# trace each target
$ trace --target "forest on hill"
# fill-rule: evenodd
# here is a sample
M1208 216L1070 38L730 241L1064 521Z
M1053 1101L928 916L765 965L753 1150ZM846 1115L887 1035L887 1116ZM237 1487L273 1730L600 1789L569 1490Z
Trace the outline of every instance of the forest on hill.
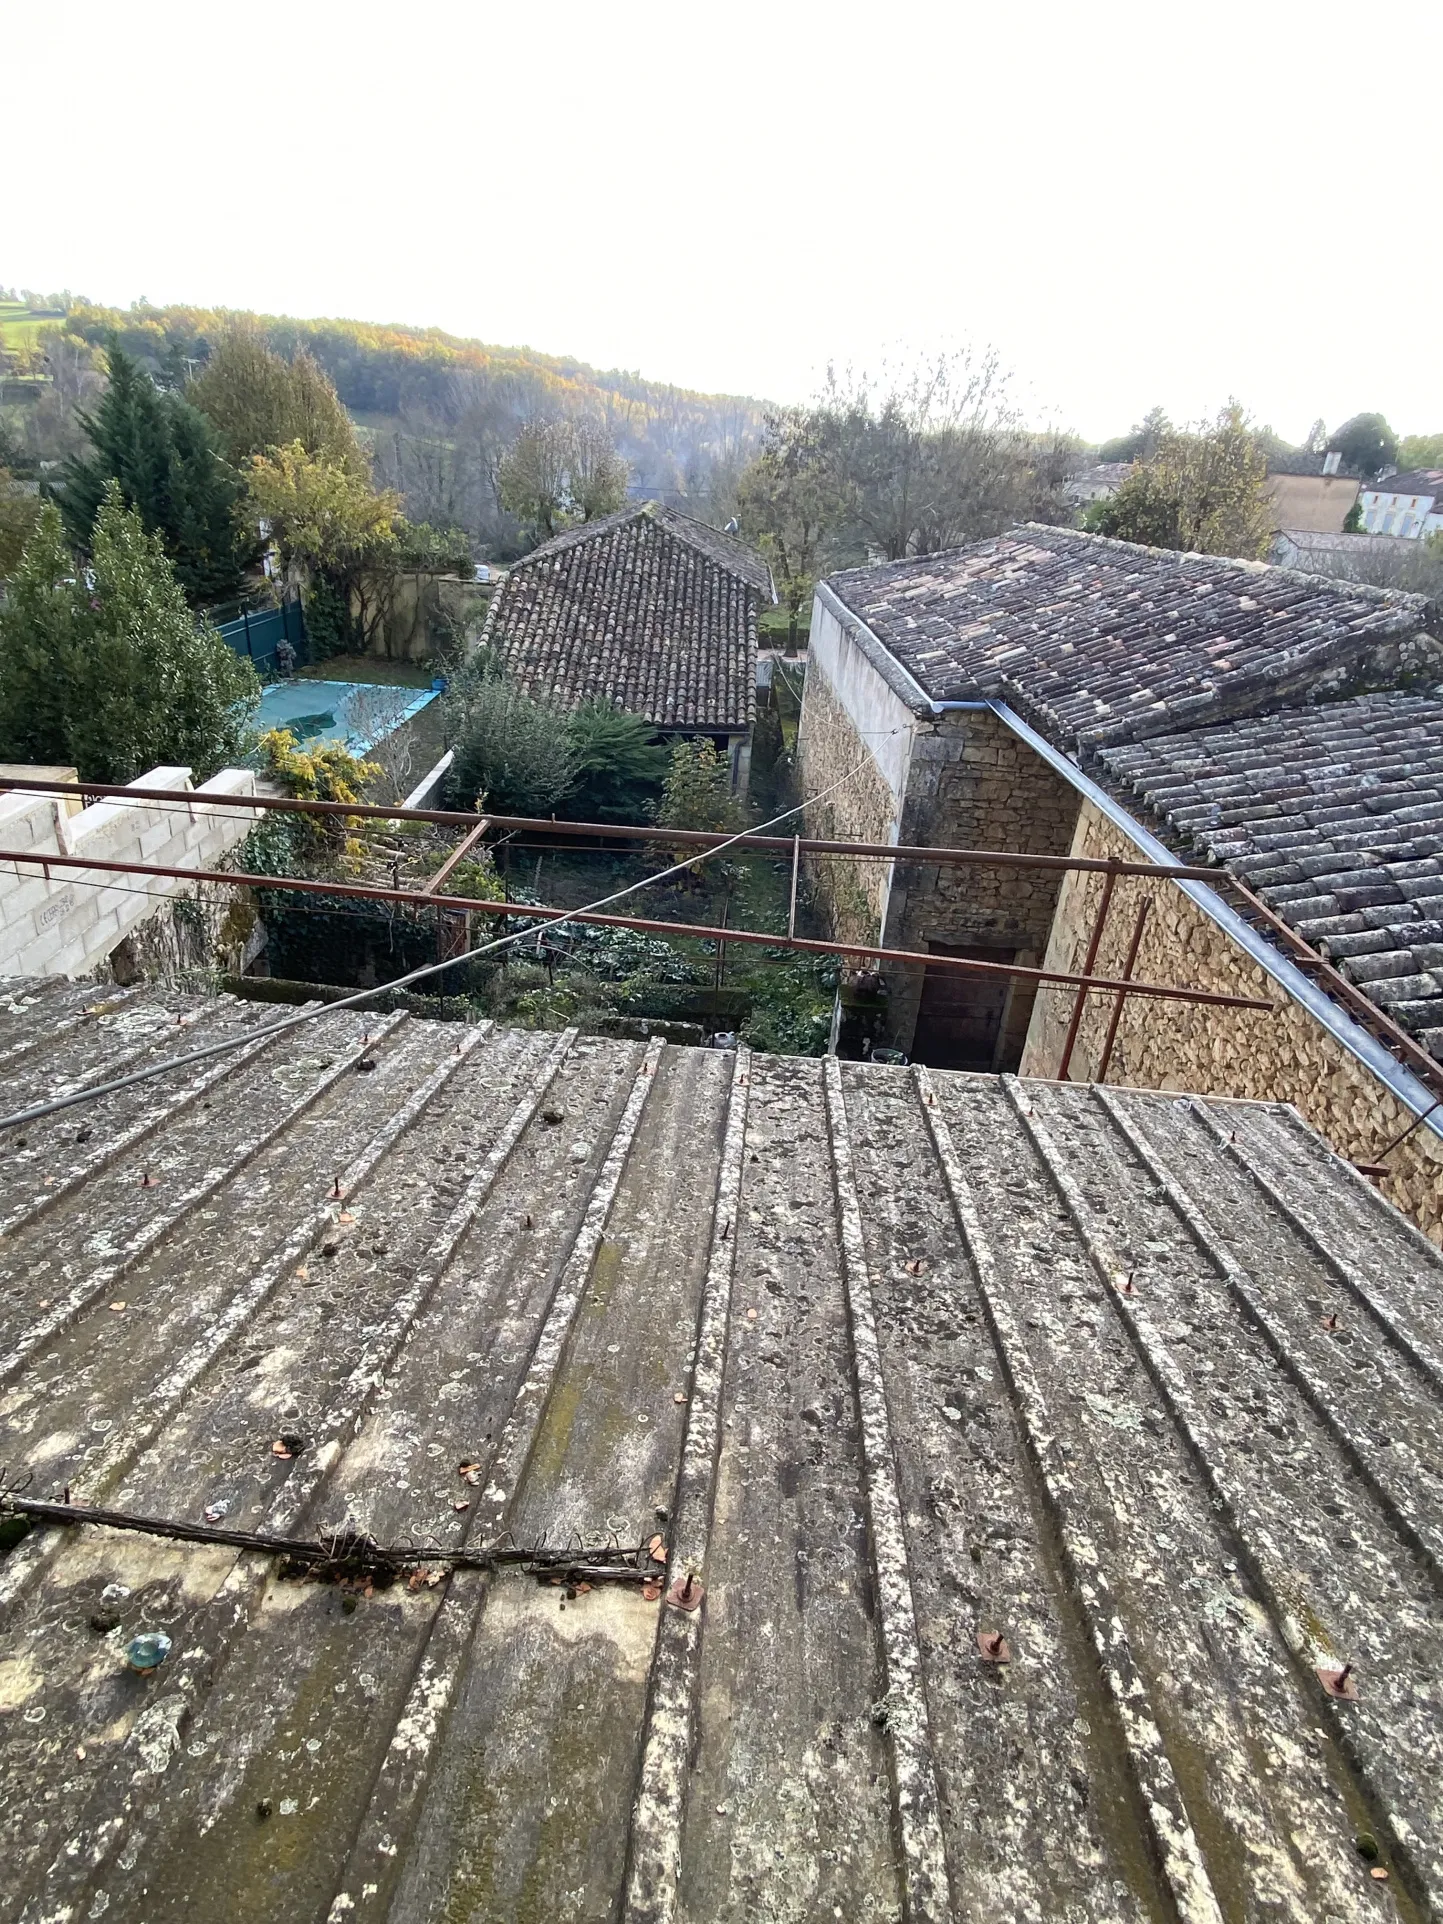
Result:
M459 338L438 330L330 319L305 320L179 305L113 308L58 298L45 303L44 324L7 329L8 402L20 398L27 354L44 363L48 385L62 388L47 409L35 395L17 423L42 459L63 459L74 404L87 402L100 349L113 337L166 385L179 389L205 365L215 344L238 322L253 322L273 348L288 357L303 349L326 371L370 448L377 484L400 492L411 520L464 530L481 550L503 558L527 546L521 530L497 503L496 469L524 423L563 414L601 423L631 470L630 492L638 498L663 498L705 519L726 519L736 479L759 443L766 404L750 397L701 394L624 371L599 371L578 360Z

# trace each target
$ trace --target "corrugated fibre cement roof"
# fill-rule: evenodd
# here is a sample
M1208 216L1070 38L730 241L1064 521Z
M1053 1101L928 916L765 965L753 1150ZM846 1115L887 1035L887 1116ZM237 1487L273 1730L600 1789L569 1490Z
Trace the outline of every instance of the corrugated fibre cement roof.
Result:
M5 1818L0 1920L218 1920L1184 1920L1425 1918L1443 1910L1440 1335L1443 1259L1284 1107L337 1013L269 1042L270 1010L225 999L14 985L0 1003L7 1108L236 1032L248 1047L0 1137L0 1459L33 1496L306 1539L342 1526L434 1554L396 1579L307 1575L272 1552L78 1526L38 1526L0 1556L0 1760ZM652 1541L698 1609L642 1583L451 1568L437 1552L500 1543L606 1552ZM135 1639L157 1633L170 1654L142 1674Z

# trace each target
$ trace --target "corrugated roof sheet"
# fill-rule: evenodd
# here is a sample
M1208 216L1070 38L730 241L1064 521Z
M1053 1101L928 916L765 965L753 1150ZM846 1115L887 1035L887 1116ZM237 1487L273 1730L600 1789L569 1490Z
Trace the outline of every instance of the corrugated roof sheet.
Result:
M1003 697L1062 745L1134 740L1252 712L1307 693L1343 692L1360 678L1385 679L1443 653L1439 643L1408 645L1427 609L1423 598L1268 566L1149 548L1069 530L1030 526L964 549L831 576L828 584L934 700Z
M285 1576L275 1557L90 1528L35 1532L0 1560L0 1755L7 1823L5 1919L697 1919L1373 1919L1443 1906L1440 1350L1443 1260L1285 1108L336 1014L182 1081L139 1085L0 1142L2 1460L37 1492L298 1534L348 1522L389 1543L632 1541L664 1532L674 1574L695 1567L706 1594L696 1614L606 1583L574 1596L515 1571L357 1589ZM0 1049L16 1099L57 1089L266 1018L255 1005L57 990L0 1004ZM126 1640L163 1629L173 1652L148 1679L125 1667ZM1357 1701L1330 1699L1317 1673L1348 1667Z
M1191 843L1237 873L1308 940L1322 949L1388 1013L1443 1061L1443 698L1386 691L1104 751L1103 764Z
M592 697L606 698L664 728L743 729L754 713L758 611L772 597L770 574L760 556L741 542L659 503L650 502L568 531L514 565L490 604L483 640L499 650L513 678L528 691L557 698L569 706Z

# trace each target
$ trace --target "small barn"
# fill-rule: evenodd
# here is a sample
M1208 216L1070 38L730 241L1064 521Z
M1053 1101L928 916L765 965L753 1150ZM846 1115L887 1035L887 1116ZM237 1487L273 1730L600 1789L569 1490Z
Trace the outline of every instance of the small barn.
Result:
M481 641L494 649L519 687L569 706L602 697L652 723L666 738L709 737L729 759L734 789L746 789L755 706L758 615L776 599L769 569L758 552L723 532L657 502L646 502L564 532L513 566L490 606Z

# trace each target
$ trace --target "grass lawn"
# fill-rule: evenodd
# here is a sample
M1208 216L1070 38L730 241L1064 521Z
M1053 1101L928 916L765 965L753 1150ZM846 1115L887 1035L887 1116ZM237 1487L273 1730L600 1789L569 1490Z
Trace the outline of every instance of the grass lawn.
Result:
M32 342L41 328L55 325L65 317L58 311L36 310L21 304L6 302L0 304L0 344L13 348Z
M336 655L318 663L296 669L296 678L329 680L420 688L429 688L436 671L432 663L389 660L374 656Z

